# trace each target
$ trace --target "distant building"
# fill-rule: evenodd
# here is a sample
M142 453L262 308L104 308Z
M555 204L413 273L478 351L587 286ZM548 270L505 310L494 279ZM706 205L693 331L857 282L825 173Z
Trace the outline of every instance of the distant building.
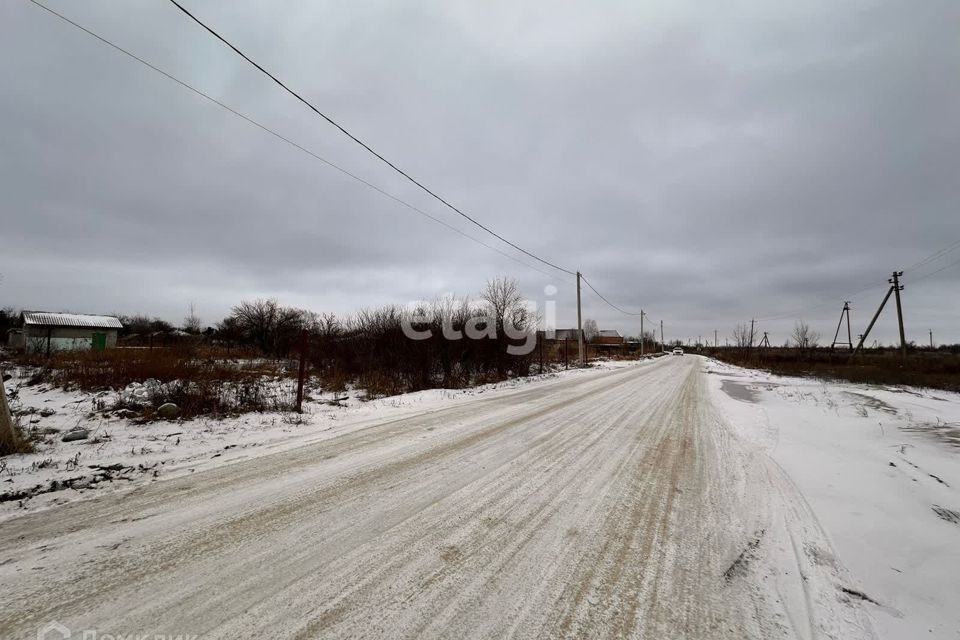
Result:
M623 345L625 341L623 336L616 330L600 330L597 336L593 338L592 343L599 345Z
M558 342L570 341L576 343L578 340L578 330L574 328L575 329L554 329L554 337L551 339ZM545 337L549 340L549 333L547 333ZM586 342L586 338L584 336L584 342Z
M10 344L31 353L48 353L67 350L103 350L116 347L118 331L124 327L118 318L111 316L25 311L21 314L22 332L16 338L17 345ZM15 334L11 334L10 338L12 343Z

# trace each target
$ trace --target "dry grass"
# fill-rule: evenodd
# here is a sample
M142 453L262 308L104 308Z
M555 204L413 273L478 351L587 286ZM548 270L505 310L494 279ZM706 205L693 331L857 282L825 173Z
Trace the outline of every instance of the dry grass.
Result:
M860 383L890 385L904 385L933 388L960 392L960 355L946 351L930 352L910 351L904 360L896 350L868 351L851 360L848 352L831 352L825 349L802 355L797 350L779 348L748 351L730 349L708 350L707 354L729 363L752 368L759 368L783 375L816 377Z
M88 391L113 390L118 392L132 384L153 380L159 384L151 385L146 401L124 399L122 394L110 410L128 409L138 412L146 421L155 418L155 409L167 401L178 405L181 417L188 418L202 415L220 416L252 411L284 411L292 409L294 399L289 387L275 380L295 378L296 366L288 360L254 358L252 352L240 353L221 349L180 347L176 348L119 348L101 352L83 351L54 353L50 358L35 354L18 356L16 364L34 368L28 384L45 383L69 389Z
M285 360L268 360L251 357L252 353L239 354L235 349L229 356L225 350L209 348L199 349L185 348L119 348L100 352L88 351L59 352L47 357L38 354L20 355L16 364L33 367L35 372L30 382L34 384L43 382L63 387L92 391L107 389L121 389L132 383L152 379L162 382L185 380L196 382L244 382L264 376L288 376L296 370Z
M14 417L13 433L11 438L9 434L0 434L0 456L21 453L31 453L34 449L33 445L25 435L16 417Z

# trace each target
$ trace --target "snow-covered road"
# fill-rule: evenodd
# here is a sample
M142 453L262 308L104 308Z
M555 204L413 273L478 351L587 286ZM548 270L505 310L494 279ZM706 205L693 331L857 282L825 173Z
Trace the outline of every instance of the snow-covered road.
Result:
M115 636L192 634L201 638L430 637L856 638L873 636L863 602L842 590L852 584L801 493L761 446L737 435L711 401L703 358L687 356L548 381L494 393L447 408L392 420L295 448L13 517L0 524L0 638L35 638L43 625L56 620L80 638L86 630Z

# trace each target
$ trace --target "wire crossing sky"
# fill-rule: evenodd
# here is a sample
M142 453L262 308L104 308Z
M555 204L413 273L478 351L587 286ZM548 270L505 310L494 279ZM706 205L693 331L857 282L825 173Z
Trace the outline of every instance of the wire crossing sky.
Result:
M215 0L202 4L202 19L302 96L398 166L534 256L581 270L602 295L584 295L585 317L632 335L639 330L639 308L664 319L667 339L730 334L734 325L754 317L778 344L801 316L823 334L832 332L844 300L853 297L851 320L862 331L893 269L905 270L903 300L908 340L959 341L958 183L960 86L946 81L960 72L953 29L960 7L944 0L908 8L892 1L840 6L822 1L784 8L767 3L571 6L545 2L319 3L283 9ZM575 322L573 286L558 281L531 256L476 236L476 228L332 127L318 127L316 114L299 108L269 79L167 3L45 0L44 4L168 75L146 73L117 52L24 1L0 8L0 74L8 90L0 94L0 187L5 195L1 305L85 312L149 313L180 321L192 300L204 321L213 324L238 300L269 296L291 305L338 313L452 293L475 294L489 277L514 274L534 301L553 282L562 326ZM874 331L884 343L896 338L895 323L882 316ZM335 165L336 171L318 170L317 159ZM238 114L208 108L210 99Z
M517 250L548 266L570 275L576 275L576 272L557 265L513 243L465 213L376 151L328 116L257 63L251 59L234 45L174 0L170 0L171 3L211 34L297 99L325 120L399 174L441 203L448 208L486 232Z
M46 6L37 0L29 0L33 4L136 61L279 139L386 197L423 216L448 228L464 237L484 246L522 265L548 275L553 275L520 260L456 228L333 163L205 93L172 75ZM392 163L324 114L231 44L178 3L171 0L174 5L255 67L313 111L383 162L444 205L489 234L534 259L563 273L576 276L576 272L563 268L543 259L507 240L452 205ZM584 279L585 283L605 304L626 315L639 315L624 310L612 303Z

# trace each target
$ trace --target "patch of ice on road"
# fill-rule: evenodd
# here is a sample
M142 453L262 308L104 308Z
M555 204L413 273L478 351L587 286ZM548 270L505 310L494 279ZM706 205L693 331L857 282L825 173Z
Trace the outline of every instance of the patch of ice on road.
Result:
M721 389L732 398L743 401L753 403L757 402L758 398L757 391L750 386L728 379L721 380Z

